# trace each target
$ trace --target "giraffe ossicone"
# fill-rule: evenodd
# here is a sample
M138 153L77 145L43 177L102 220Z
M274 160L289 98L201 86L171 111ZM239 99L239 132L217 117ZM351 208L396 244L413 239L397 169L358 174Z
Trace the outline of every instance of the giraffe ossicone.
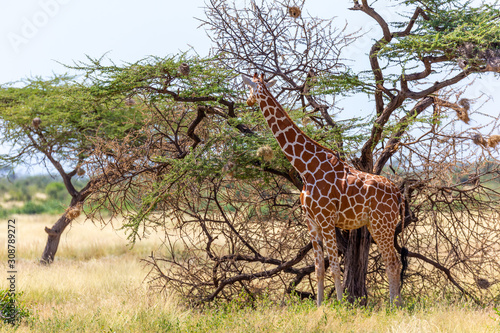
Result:
M337 299L342 301L343 291L335 228L336 227L346 230L353 230L366 225L376 243L385 263L389 283L390 301L401 306L400 285L400 276L401 264L393 242L396 227L404 213L404 201L398 187L385 177L360 171L349 165L339 157L338 153L321 145L310 138L297 126L267 88L273 86L275 81L265 83L263 75L254 74L253 79L243 75L243 82L250 87L250 95L246 103L251 106L257 102L259 105L267 123L287 158L300 175L304 184L300 199L311 238L315 261L315 269L317 277L317 305L321 305L324 295L324 249L330 262L330 266L334 277Z

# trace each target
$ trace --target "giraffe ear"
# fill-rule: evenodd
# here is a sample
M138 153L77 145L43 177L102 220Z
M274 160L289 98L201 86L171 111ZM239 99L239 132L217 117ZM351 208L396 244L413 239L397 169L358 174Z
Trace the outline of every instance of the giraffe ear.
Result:
M266 87L269 88L275 85L277 81L278 80L273 80L269 82L267 84L266 82Z
M257 83L252 81L252 79L247 76L243 75L242 76L243 82L248 85L252 88L256 88L257 84Z

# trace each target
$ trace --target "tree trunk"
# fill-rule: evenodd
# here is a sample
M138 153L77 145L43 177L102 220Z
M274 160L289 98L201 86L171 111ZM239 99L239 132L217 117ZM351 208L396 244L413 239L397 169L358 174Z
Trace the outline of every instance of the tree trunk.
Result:
M348 244L345 253L344 290L348 296L347 300L351 303L353 303L357 300L360 305L367 305L367 296L366 280L368 265L368 261L371 239L371 235L366 227L362 227L362 228L350 231L349 234Z
M57 251L60 238L65 228L70 224L71 220L67 217L65 212L54 225L52 228L45 227L45 232L47 232L48 236L47 242L41 258L40 263L45 264L49 264L53 262L55 255Z
M48 235L46 246L42 254L40 261L41 264L47 265L53 262L58 248L60 238L62 234L65 229L71 222L75 218L80 215L81 207L81 202L73 199L69 207L66 211L53 226L52 228L45 227L45 231Z

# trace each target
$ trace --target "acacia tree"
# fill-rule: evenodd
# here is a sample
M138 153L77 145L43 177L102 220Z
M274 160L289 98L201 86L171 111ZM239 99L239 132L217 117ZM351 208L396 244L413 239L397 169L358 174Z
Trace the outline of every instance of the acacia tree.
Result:
M19 165L31 166L36 164L45 166L47 170L55 169L62 179L71 199L67 209L51 228L45 226L45 231L48 235L46 246L41 257L41 262L47 264L53 261L58 248L59 240L63 232L73 219L79 216L84 203L92 191L92 184L98 179L92 179L81 189L76 188L73 182L76 177L86 175L85 161L94 148L88 137L99 137L105 139L122 137L134 127L140 127L141 119L129 108L121 108L102 102L91 96L89 88L78 83L74 78L66 76L56 76L50 79L37 78L1 87L0 92L0 129L2 130L1 143L12 147L9 152L0 155L1 166L12 168Z
M219 298L231 299L243 291L250 301L260 294L276 295L284 291L304 297L314 297L314 267L307 229L302 222L298 200L301 181L280 150L258 111L245 106L246 93L238 79L240 73L261 72L279 81L277 97L291 115L313 139L339 152L348 161L361 170L385 175L400 184L407 200L405 221L397 230L398 241L408 246L412 259L407 294L417 297L425 292L456 291L477 301L494 299L497 288L492 286L500 279L495 243L500 231L491 221L498 217L498 196L495 186L499 171L495 159L496 136L483 137L473 127L462 131L458 124L476 116L461 81L474 74L495 70L498 29L495 25L498 8L487 6L464 10L460 2L406 1L396 7L404 14L390 24L366 2L353 2L353 9L374 19L384 34L367 52L369 71L349 69L339 62L342 49L355 45L355 39L334 28L334 21L308 17L303 3L252 3L244 9L216 0L207 3L205 26L214 44L214 58L151 58L126 66L105 66L99 61L79 65L93 93L104 101L117 101L121 95L141 100L141 111L147 120L141 128L115 140L92 138L94 149L88 163L93 177L101 179L93 187L94 216L99 217L97 207L127 216L126 226L132 238L142 237L149 228L165 228L167 253L150 256L151 275L160 287L173 289L194 301L209 301ZM367 280L372 296L384 294L381 261L366 229L347 232L337 231L346 289L351 298L367 299ZM336 109L335 99L357 99L360 94L368 94L374 103L372 116L339 118L349 110ZM492 119L489 130L496 131L497 119Z

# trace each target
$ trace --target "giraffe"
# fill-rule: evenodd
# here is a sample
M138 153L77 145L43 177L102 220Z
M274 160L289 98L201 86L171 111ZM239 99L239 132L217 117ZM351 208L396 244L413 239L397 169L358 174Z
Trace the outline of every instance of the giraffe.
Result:
M247 104L252 107L257 101L269 126L285 155L300 175L304 185L300 197L304 215L311 238L315 262L315 272L317 276L317 305L320 306L324 297L324 249L329 260L335 283L337 299L342 301L343 291L337 245L335 227L347 230L357 229L363 226L367 226L383 258L388 278L391 304L401 305L400 286L400 274L401 264L394 246L395 229L404 210L404 201L398 187L385 177L360 171L350 166L340 158L338 153L323 146L308 137L292 120L283 108L268 90L276 81L265 83L263 75L254 74L252 79L243 75L243 82L251 87Z

